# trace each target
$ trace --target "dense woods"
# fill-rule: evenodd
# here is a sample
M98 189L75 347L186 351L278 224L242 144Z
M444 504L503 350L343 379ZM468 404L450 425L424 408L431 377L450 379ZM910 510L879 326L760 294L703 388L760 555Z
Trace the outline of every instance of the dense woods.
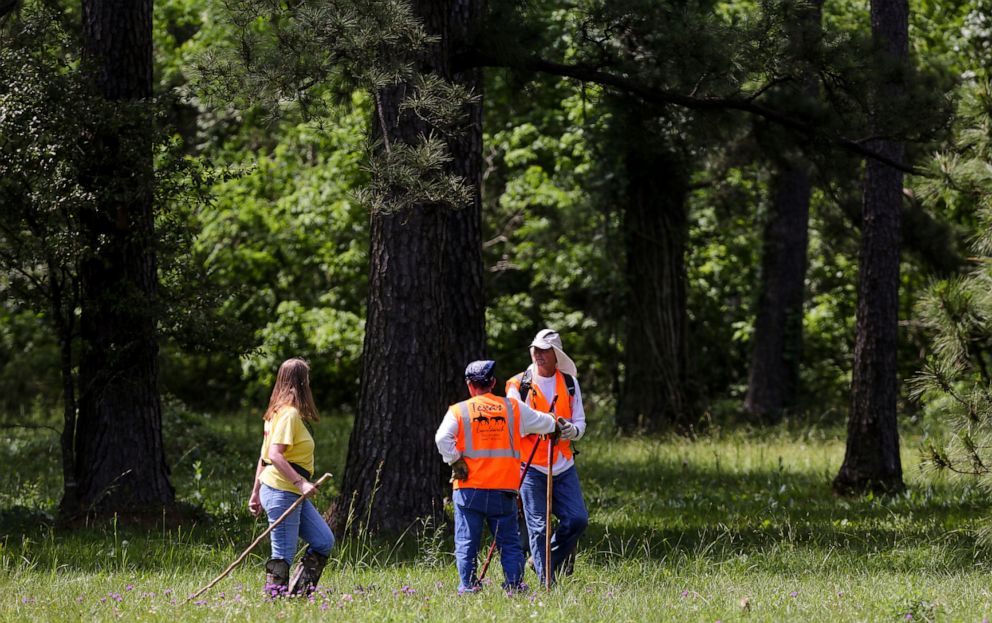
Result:
M641 0L507 3L466 0L269 2L196 0L43 2L0 3L0 399L4 426L53 426L61 432L65 519L122 512L160 514L176 505L163 449L162 420L183 412L260 414L279 361L295 355L310 360L315 397L322 411L355 420L333 518L367 517L373 529L398 533L425 519L441 520L446 479L432 439L446 406L465 397L461 371L468 360L494 357L501 379L526 366L528 340L542 327L556 327L576 360L590 418L620 435L689 434L722 425L847 425L847 454L833 485L841 494L901 490L900 420L965 415L961 448L931 447L935 464L960 467L956 452L981 453L972 438L987 426L990 319L986 309L987 245L968 250L988 221L988 59L992 28L985 0L937 4L904 0L656 3Z

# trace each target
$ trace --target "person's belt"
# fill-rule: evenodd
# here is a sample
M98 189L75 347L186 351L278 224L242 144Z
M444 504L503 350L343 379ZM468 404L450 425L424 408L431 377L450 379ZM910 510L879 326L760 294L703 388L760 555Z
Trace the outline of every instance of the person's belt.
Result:
M310 480L312 475L311 473L301 466L295 463L289 462L289 464L297 473L305 478L305 479ZM272 465L272 461L267 461L263 459L263 463L268 466L268 465Z

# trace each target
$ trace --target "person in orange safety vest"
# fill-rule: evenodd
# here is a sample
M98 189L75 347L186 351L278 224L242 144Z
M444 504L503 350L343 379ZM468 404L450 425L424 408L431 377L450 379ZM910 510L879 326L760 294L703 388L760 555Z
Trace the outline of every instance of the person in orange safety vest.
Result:
M552 465L548 461L548 442L533 434L525 439L522 450L525 457L530 456L535 444L539 444L531 467L523 477L520 493L532 560L541 583L545 583L545 550L544 539L547 516L547 477L552 466L552 512L559 522L551 539L552 582L572 553L578 540L588 524L588 512L585 506L576 468L571 442L584 434L586 427L585 414L574 361L564 352L559 334L551 329L542 329L535 337L530 346L532 364L523 372L511 378L506 384L506 395L536 410L552 412L560 421L560 438L556 442Z
M516 502L520 476L521 441L526 434L554 434L558 426L553 416L536 411L517 401L493 395L492 390L496 382L493 360L470 362L465 371L465 379L471 398L449 407L436 433L435 441L444 461L452 467L455 529L455 557L460 579L458 594L477 592L481 587L476 574L476 561L484 524L488 524L496 542L504 575L504 588L508 591L523 590L524 555L519 540Z

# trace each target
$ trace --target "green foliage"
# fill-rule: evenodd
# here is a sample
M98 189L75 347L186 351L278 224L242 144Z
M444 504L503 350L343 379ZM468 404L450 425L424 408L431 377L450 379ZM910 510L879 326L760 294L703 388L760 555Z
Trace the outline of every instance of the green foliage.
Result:
M603 182L592 166L597 154L591 139L603 119L592 90L562 81L549 82L540 90L533 84L521 93L512 75L498 74L487 85L487 117L492 133L485 135L486 158L492 167L487 171L484 193L484 256L487 269L487 328L493 355L501 364L502 375L508 377L530 364L526 346L541 327L550 326L562 332L567 351L577 360L584 395L609 392L617 371L616 335L619 325L615 311L621 291L617 212L595 202L591 190Z
M439 36L429 34L408 1L394 0L373 2L338 0L304 3L286 3L269 0L242 0L225 4L221 17L232 25L222 43L201 50L196 65L196 90L211 104L233 105L240 110L255 106L273 121L294 107L307 119L325 118L335 107L348 102L356 90L372 94L376 109L376 140L368 147L369 182L354 196L373 212L399 212L427 202L459 208L469 204L474 193L460 176L450 173L451 158L447 143L464 123L466 107L475 96L449 77L421 69L429 55L436 55ZM417 136L394 136L396 120L386 120L382 98L387 90L401 89L399 113L422 121L423 131Z
M931 334L930 355L924 368L914 380L914 395L935 414L953 423L950 439L934 441L930 448L930 462L934 467L983 476L989 473L987 450L992 439L992 378L988 353L992 344L992 230L992 195L989 191L990 171L992 164L992 88L987 81L966 92L959 115L960 125L953 151L934 157L930 169L933 175L922 188L924 200L957 212L973 212L978 216L979 233L974 242L973 268L965 275L934 283L919 301L918 312L921 323Z
M224 363L236 395L259 405L265 401L280 362L294 355L310 358L315 394L321 404L355 405L366 295L367 213L353 199L354 190L368 180L360 165L367 124L362 114L340 110L321 127L287 122L279 126L278 141L269 153L256 153L251 147L255 128L246 124L243 135L232 138L221 155L223 162L241 173L216 184L211 209L200 214L201 228L191 250L213 279L229 293L222 305L222 314L247 326L252 354L240 362L231 357ZM205 358L199 365L212 369L216 362ZM243 375L247 388L238 380Z

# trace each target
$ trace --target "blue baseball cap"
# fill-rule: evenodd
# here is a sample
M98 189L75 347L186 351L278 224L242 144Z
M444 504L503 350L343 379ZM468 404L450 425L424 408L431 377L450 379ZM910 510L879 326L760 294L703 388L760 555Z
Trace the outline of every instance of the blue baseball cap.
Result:
M489 360L480 360L469 363L465 370L465 379L477 383L488 383L494 380L495 377L494 373L495 361Z

